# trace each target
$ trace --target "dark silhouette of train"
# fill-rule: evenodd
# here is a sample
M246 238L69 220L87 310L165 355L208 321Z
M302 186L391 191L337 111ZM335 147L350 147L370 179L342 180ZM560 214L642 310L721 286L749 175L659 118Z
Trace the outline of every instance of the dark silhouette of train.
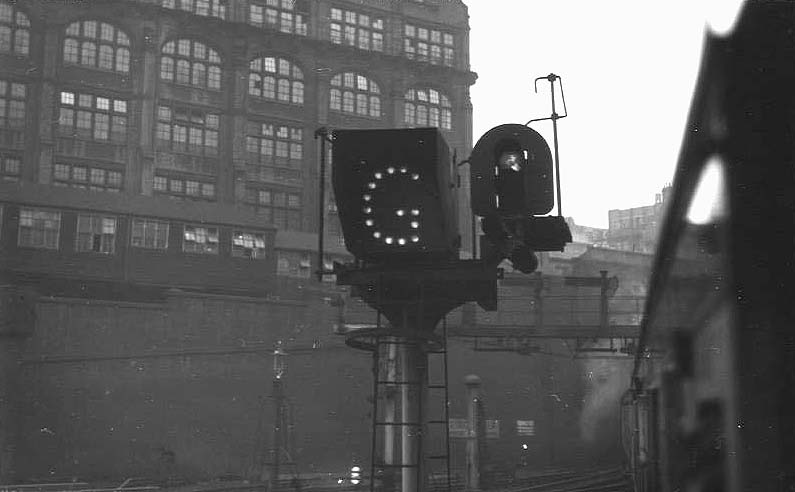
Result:
M622 400L622 441L637 492L664 491L795 491L795 412L793 408L795 376L795 2L757 0L745 3L729 35L707 34L699 76L675 176L670 207L660 235L633 373L632 386Z

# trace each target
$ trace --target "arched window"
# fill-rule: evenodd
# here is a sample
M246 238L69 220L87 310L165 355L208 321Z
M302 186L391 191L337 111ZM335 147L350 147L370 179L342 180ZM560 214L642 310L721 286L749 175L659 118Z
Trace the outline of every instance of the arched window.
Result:
M255 59L250 62L249 83L249 94L257 97L295 104L302 105L304 101L304 91L303 72L294 64L287 60L276 57L263 57Z
M330 99L330 109L336 111L374 118L381 118L381 109L380 90L377 84L365 76L350 71L335 75L331 80Z
M63 47L63 59L65 63L71 63L106 70L128 73L130 69L130 41L126 34L111 24L90 20L71 23L66 29Z
M404 112L404 121L407 126L428 126L437 127L446 130L451 130L452 124L451 105L449 99L438 91L433 89L410 89L405 93Z
M0 53L13 53L21 55L28 55L30 47L30 23L27 16L13 5L4 1L0 1Z
M190 12L197 15L216 17L222 19L226 19L226 8L227 0L160 0L161 6L165 8L175 9Z
M198 87L219 90L221 86L221 59L217 52L200 42L187 39L180 39L165 43L162 49L160 75L161 79L185 85L192 85Z

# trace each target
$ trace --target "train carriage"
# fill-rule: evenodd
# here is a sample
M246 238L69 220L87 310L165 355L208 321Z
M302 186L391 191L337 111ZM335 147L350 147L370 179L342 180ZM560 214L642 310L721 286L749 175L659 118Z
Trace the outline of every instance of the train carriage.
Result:
M630 390L622 400L622 439L637 491L795 491L795 413L792 409L795 375L795 9L793 2L755 1L745 3L732 31L724 36L707 33L703 58L676 172L670 207L659 239Z

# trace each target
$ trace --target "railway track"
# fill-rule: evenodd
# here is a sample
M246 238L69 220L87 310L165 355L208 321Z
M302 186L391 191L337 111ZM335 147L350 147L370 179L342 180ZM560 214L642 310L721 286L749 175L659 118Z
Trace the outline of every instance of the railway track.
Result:
M620 468L613 469L579 472L568 471L546 476L541 480L534 480L534 483L517 485L495 489L501 492L632 492L632 487L628 478Z

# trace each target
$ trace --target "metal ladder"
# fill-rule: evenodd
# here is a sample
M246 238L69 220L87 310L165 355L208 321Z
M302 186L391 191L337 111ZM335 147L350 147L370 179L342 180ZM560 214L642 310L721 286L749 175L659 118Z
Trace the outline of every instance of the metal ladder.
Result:
M446 318L442 324L442 337L431 343L421 338L407 338L381 327L381 317L379 314L376 326L377 335L372 338L373 360L372 439L370 481L370 491L380 490L394 492L398 483L396 475L406 468L418 467L417 480L414 490L451 490L450 462L448 376L447 355L447 331ZM427 378L426 382L405 380L398 355L400 345L421 344L426 348ZM419 398L420 415L428 417L416 422L404 422L398 403L400 394L404 387L412 387ZM395 447L398 433L402 433L407 426L418 432L416 462L404 464ZM427 414L426 399L441 404L441 412L437 411L437 415ZM437 448L426 451L432 436L441 437L441 443ZM442 462L442 473L434 473L439 468L425 465ZM442 477L441 485L435 481ZM435 430L442 426L441 433ZM426 390L422 391L423 382Z

